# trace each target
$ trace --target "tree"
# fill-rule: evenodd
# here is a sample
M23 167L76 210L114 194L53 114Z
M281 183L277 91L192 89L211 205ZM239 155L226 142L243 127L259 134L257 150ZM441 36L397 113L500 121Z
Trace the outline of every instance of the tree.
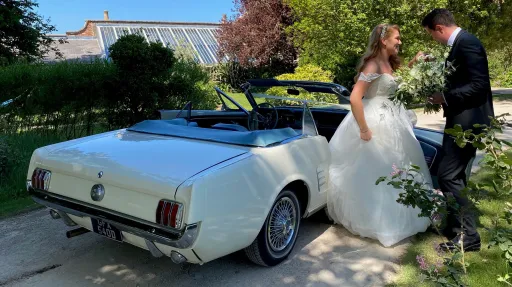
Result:
M0 64L12 63L14 61L21 58L30 61L40 59L50 51L55 51L58 56L62 56L56 48L51 46L53 40L46 35L56 30L54 26L49 23L49 20L45 20L32 10L39 5L33 0L0 0Z
M402 58L407 61L419 51L437 45L427 34L421 26L421 19L434 8L446 7L453 13L459 26L478 36L483 42L487 49L502 49L510 44L512 40L512 33L509 32L512 27L512 2L501 0L419 0L415 1L401 0L285 0L298 20L287 31L293 35L294 42L299 49L301 63L311 63L316 64L335 73L335 81L350 86L355 72L355 65L364 51L371 31L377 24L384 23L400 24L403 44L401 54Z
M448 0L419 1L397 0L286 0L287 4L291 7L298 20L287 31L293 35L294 42L299 49L301 63L312 63L320 66L335 73L335 81L351 87L356 64L366 47L370 33L377 24L384 23L391 23L400 25L403 38L402 55L407 58L412 56L420 49L424 49L426 44L433 46L434 42L430 40L420 24L423 16L434 8L446 6Z
M501 49L510 45L512 41L512 33L509 32L512 28L512 2L501 0L468 0L464 1L450 0L448 7L454 14L459 25L465 29L477 35L482 41L487 50Z
M117 69L117 76L116 83L119 88L118 93L112 95L106 100L113 115L108 117L112 121L110 124L115 126L132 125L145 119L157 117L157 110L167 98L167 85L172 73L172 68L176 61L175 57L172 50L163 46L159 43L148 43L143 36L132 34L130 35L125 35L115 42L109 49L109 54L113 61Z
M213 87L209 85L209 79L208 74L198 62L194 61L194 56L187 47L180 47L175 51L158 43L148 43L143 36L132 34L123 36L110 46L109 54L116 69L116 76L114 80L115 92L104 99L107 110L107 116L110 127L126 127L147 119L156 119L160 118L159 109L181 109L187 101L192 101L194 109L210 109L215 107L216 96Z
M293 24L293 17L290 8L284 4L282 0L234 0L235 8L238 12L232 19L227 19L225 14L222 20L221 27L218 39L220 46L220 57L226 56L237 61L243 66L258 66L273 65L275 61L280 65L284 64L289 66L293 66L297 56L296 50L285 32L285 28Z

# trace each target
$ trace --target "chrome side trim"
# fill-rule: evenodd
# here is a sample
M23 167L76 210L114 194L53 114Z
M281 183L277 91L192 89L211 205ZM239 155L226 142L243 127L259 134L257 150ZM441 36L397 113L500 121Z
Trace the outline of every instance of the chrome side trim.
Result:
M184 231L177 235L172 235L177 237L175 238L166 237L159 234L155 234L156 228L159 230L165 230L161 226L157 226L150 232L134 227L106 218L94 215L87 212L76 210L48 200L43 199L33 194L44 193L40 191L32 191L32 199L36 202L40 204L59 211L59 214L66 213L81 217L88 217L102 220L113 225L121 231L130 233L143 238L147 240L159 243L168 246L181 249L186 249L192 246L197 238L199 230L199 223L188 225L185 227ZM144 224L144 225L153 226L148 224L139 220L137 221ZM53 197L53 195L48 195L45 197ZM123 217L128 218L125 214ZM95 207L94 208L99 210L99 208Z
M327 207L327 204L324 204L316 208L310 212L306 212L308 213L304 215L303 218L306 218L311 216L323 209Z

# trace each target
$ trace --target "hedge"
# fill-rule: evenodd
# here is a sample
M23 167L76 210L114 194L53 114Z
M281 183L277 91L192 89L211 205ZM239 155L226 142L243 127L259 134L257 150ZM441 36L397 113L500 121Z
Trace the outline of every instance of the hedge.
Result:
M127 127L142 120L159 118L159 109L179 109L188 101L192 101L195 108L213 109L217 104L214 89L209 83L208 73L198 64L191 59L175 56L172 50L157 44L147 44L141 36L129 35L117 41L111 48L112 60L98 60L88 63L73 61L66 61L48 64L28 64L20 63L0 68L0 130L4 133L16 133L30 130L46 134L57 134L68 139L84 136L103 131Z

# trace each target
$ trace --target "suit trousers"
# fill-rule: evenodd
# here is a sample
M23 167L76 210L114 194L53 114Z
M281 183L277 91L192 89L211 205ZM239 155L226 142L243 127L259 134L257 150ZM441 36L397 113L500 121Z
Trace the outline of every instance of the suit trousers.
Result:
M476 148L470 144L462 148L459 147L452 136L445 134L443 140L443 146L444 156L439 165L438 172L438 181L442 192L447 198L452 196L459 207L448 206L447 223L445 231L454 237L461 232L463 227L466 237L479 237L476 228L476 219L474 210L474 206L471 205L471 201L461 192L467 185L466 174L466 169L470 161L476 154Z

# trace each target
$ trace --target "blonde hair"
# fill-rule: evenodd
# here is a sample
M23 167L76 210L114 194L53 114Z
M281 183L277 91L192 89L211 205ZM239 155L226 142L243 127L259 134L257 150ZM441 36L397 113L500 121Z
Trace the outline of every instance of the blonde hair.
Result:
M357 79L360 73L365 67L368 61L378 56L380 50L383 46L381 39L386 39L392 35L393 30L400 32L400 29L398 25L390 24L380 24L375 27L370 35L368 45L366 50L356 67L357 74L354 79L357 83ZM394 72L396 70L400 67L400 58L396 55L392 55L389 59L390 64Z

